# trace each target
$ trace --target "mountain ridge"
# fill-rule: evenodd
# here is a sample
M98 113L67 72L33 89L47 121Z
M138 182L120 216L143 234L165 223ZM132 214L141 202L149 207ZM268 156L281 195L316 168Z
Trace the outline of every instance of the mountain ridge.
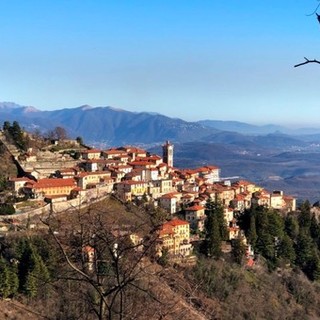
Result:
M0 102L0 120L17 121L28 130L36 128L44 132L59 126L65 127L71 137L81 136L89 143L103 143L107 145L136 144L156 144L168 139L174 142L200 141L218 141L224 143L244 141L248 143L260 143L261 136L273 134L273 139L284 140L286 135L297 141L310 142L317 141L320 137L320 128L291 129L273 124L259 126L237 121L208 120L188 121L178 118L172 118L162 114L151 112L134 112L110 106L100 106L94 107L87 104L77 107L43 111L32 106L24 106L11 102ZM260 138L255 138L251 136L260 136Z

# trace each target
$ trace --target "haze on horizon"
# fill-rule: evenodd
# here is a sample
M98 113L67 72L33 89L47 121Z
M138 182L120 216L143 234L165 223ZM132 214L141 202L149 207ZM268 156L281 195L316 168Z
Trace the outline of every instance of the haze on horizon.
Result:
M319 91L318 87L319 65L312 64L297 68L292 66L303 61L303 57L320 58L320 29L315 17L305 16L316 8L318 1L314 0L294 2L288 0L278 1L221 1L161 0L113 1L60 1L49 2L38 0L23 1L14 0L0 2L0 31L2 44L1 55L0 101L11 101L24 105L31 105L42 110L58 109L86 104L93 106L110 106L127 110L154 112L191 121L203 119L232 120L256 124L272 123L299 127L308 126L320 126L320 120L317 120Z

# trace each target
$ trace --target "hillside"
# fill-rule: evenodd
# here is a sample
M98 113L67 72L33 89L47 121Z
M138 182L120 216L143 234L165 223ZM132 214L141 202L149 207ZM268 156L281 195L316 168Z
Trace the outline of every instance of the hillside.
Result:
M249 269L233 263L229 254L224 254L223 258L218 260L199 256L198 261L194 266L161 265L149 259L148 254L137 264L132 265L132 260L137 254L126 249L120 261L125 261L120 270L120 276L126 278L127 267L134 287L126 286L123 292L126 297L123 312L132 319L200 320L209 319L277 319L282 320L285 313L287 319L319 319L320 287L318 282L310 282L300 271L287 268L283 268L272 271L268 270L264 258L258 258L254 267ZM39 231L30 231L26 234L20 232L9 237L5 242L4 256L12 255L23 237L27 236L42 257L52 274L51 280L42 286L38 296L29 299L20 294L12 300L1 301L2 319L15 320L34 319L97 319L92 309L97 306L94 292L85 277L81 277L66 263L57 243L46 231L46 225L41 225ZM136 206L124 206L117 201L111 199L92 206L87 210L54 215L50 219L49 225L55 225L55 235L74 264L80 265L81 256L76 249L84 237L92 236L92 231L98 237L96 241L102 238L104 247L111 245L108 231L120 225L124 228L134 227L146 234L152 225L150 218L152 213ZM115 281L106 279L113 286ZM118 242L122 236L117 234ZM113 310L117 311L117 304ZM143 232L140 226L144 226Z
M15 176L17 176L17 168L13 161L11 154L8 151L4 145L0 141L0 154L1 158L0 165L0 177L6 177L4 178Z

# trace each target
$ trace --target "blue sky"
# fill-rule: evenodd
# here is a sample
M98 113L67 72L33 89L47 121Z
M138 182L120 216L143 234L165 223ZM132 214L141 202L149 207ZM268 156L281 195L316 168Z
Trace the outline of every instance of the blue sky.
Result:
M167 0L100 0L42 0L34 1L0 0L0 101L11 101L24 105L32 105L44 111L88 104L94 106L110 106L131 111L149 111L189 120L212 119L241 121L258 124L272 123L299 126L320 126L319 89L320 65L312 64L293 69L294 64L303 62L303 57L320 59L320 27L315 18L306 16L318 5L318 0L270 0L264 1L248 0Z

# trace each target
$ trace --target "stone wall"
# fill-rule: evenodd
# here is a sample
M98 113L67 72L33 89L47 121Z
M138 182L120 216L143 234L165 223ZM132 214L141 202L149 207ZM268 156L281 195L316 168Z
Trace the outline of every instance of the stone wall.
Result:
M51 209L55 213L61 213L69 211L76 210L87 207L92 204L100 201L109 197L113 185L108 185L97 188L86 190L81 191L80 195L76 198L71 200L58 202L52 204L48 204L43 207L18 214L0 216L0 220L9 219L25 220L29 218L33 218L37 216L44 216L50 213Z

